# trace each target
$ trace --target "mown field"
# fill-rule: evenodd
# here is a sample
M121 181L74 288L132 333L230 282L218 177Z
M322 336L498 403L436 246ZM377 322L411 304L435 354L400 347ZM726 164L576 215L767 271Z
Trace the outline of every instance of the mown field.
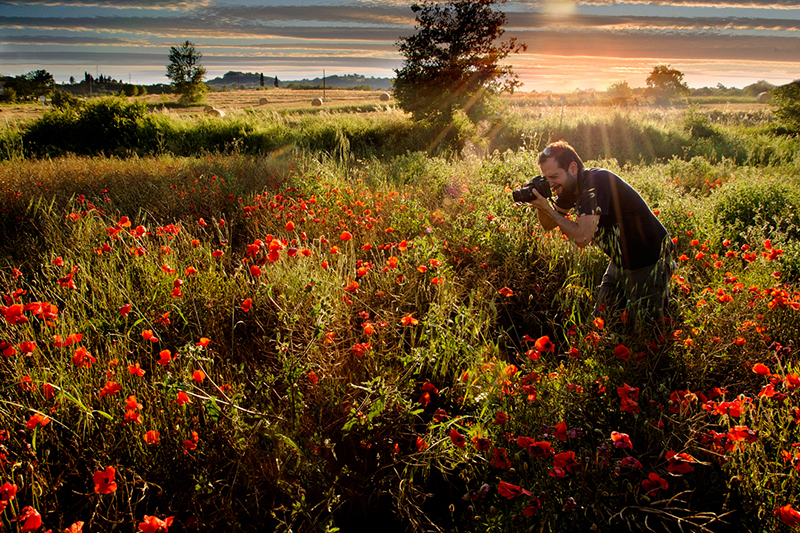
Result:
M505 107L488 123L414 124L392 107L322 113L245 111L220 118L151 114L110 101L98 107L45 115L40 123L7 126L0 137L0 352L0 521L8 531L359 531L380 527L390 531L785 531L800 524L800 379L796 352L800 321L800 275L798 138L773 122L768 110L638 108L626 110ZM556 232L542 232L530 208L513 204L510 192L536 173L538 149L558 137L571 141L590 163L616 171L640 191L676 242L676 270L667 320L639 321L619 310L598 321L591 316L594 292L608 260L593 247L580 250ZM100 129L108 113L119 118L116 128Z

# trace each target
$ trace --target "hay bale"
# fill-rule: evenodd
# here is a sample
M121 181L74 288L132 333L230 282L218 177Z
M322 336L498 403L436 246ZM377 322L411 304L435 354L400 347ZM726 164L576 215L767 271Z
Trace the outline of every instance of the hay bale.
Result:
M761 104L767 104L769 101L771 96L770 92L762 92L757 95L757 102Z
M206 105L204 108L204 113L208 114L213 110L215 109L214 106L210 105Z
M323 105L323 101L322 99L317 97L312 100L311 105L315 107L318 107Z
M384 92L380 96L380 101L389 101L391 97L389 94Z
M212 106L206 106L204 109L205 114L210 116L223 117L225 116L225 113L221 110L217 109Z
M263 97L262 96L259 100L259 105L266 105L268 102L267 98Z

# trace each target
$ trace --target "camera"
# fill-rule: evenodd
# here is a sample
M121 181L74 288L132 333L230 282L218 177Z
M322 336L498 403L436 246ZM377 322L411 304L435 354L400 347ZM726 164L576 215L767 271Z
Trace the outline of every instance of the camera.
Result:
M532 189L537 190L541 196L547 199L551 198L552 194L548 181L542 175L538 175L533 178L527 184L520 188L512 191L512 197L514 202L519 203L527 203L536 199Z

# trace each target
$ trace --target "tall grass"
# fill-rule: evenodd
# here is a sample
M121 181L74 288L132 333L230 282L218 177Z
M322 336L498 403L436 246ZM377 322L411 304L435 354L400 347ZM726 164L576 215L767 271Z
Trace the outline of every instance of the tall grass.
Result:
M137 526L146 516L175 517L175 528L241 531L355 530L367 523L398 529L575 531L689 527L718 531L779 527L774 509L797 502L795 384L800 250L796 243L797 178L794 165L757 167L690 153L642 156L645 138L658 139L654 146L701 134L660 112L639 118L619 112L605 118L511 114L493 130L499 139L524 123L526 140L515 150L495 151L486 157L431 157L422 152L377 148L373 134L413 127L392 110L380 116L273 117L262 127L247 116L226 118L224 123L153 118L164 137L160 152L182 135L201 146L239 138L232 152L114 158L81 155L1 162L0 292L3 296L0 371L0 436L8 458L0 464L0 483L17 483L17 492L0 519L9 530L22 525L9 521L29 506L39 511L46 527L62 530L81 520L92 530ZM589 131L587 164L611 168L640 190L676 241L677 269L666 323L634 324L614 313L602 324L591 317L593 293L608 260L594 248L577 249L557 232L543 232L530 209L512 204L509 193L536 172L537 148L550 137ZM116 469L117 491L96 493L93 476L110 465ZM282 148L251 152L247 144L270 127ZM650 473L667 481L668 488L652 489ZM532 494L508 497L506 482ZM681 463L668 452L689 454Z

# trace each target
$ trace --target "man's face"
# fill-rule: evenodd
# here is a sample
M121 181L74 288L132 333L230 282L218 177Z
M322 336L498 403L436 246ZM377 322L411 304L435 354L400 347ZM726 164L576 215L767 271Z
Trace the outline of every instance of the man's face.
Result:
M559 196L565 193L568 195L573 195L577 194L577 163L571 162L567 170L559 167L555 157L549 157L540 166L542 174L547 180L554 195Z

